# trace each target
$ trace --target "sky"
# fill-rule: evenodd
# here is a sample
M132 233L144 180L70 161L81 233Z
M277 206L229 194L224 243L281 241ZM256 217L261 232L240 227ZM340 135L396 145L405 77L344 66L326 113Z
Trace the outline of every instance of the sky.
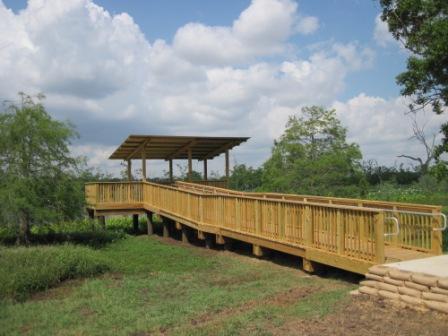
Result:
M225 1L175 0L156 1L80 0L0 0L0 100L17 100L17 92L46 94L45 105L51 116L61 120L71 120L81 137L72 144L72 154L87 156L89 165L114 174L120 171L120 163L106 159L130 134L249 136L250 140L231 152L231 164L240 163L259 167L270 155L273 141L281 136L289 116L299 114L303 106L318 105L334 109L348 132L348 141L360 144L364 160L375 160L381 164L400 164L408 161L396 157L401 154L423 155L424 149L412 138L411 117L407 114L409 99L400 96L400 89L395 82L395 76L405 69L408 52L392 38L385 23L379 19L380 7L377 0L229 0ZM416 116L430 138L436 132L447 115L438 116L428 110ZM167 162L149 162L148 170L151 177L159 176L167 167ZM209 169L223 172L223 157L210 162ZM194 168L200 169L201 165L194 163Z

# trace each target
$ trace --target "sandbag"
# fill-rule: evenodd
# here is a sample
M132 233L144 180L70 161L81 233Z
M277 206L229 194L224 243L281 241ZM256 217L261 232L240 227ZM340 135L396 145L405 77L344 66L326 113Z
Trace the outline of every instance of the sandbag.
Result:
M431 287L430 290L431 292L445 295L448 297L448 290L446 289L445 289L438 287Z
M440 279L439 277L437 286L443 289L447 289L448 291L448 278L444 278Z
M391 269L389 272L389 277L396 280L400 280L407 281L411 280L411 277L412 273L407 271L400 270L392 268Z
M378 289L391 292L394 293L398 293L398 287L396 286L384 283L379 282L377 283Z
M403 287L398 287L398 291L399 293L404 295L413 297L417 298L421 298L422 294L422 292L415 289L410 288L402 286Z
M434 276L428 275L421 273L413 273L412 276L412 281L416 283L430 287L437 286L438 280L438 278Z
M379 290L378 293L382 298L395 300L399 300L400 296L398 293L393 293L389 291L381 290Z
M443 303L441 302L424 300L424 303L428 308L439 311L439 312L448 313L448 303Z
M422 298L426 300L428 300L442 302L448 303L448 296L441 294L434 293L428 292L423 292L422 294Z
M378 283L377 281L369 280L364 280L360 282L361 287L362 286L365 286L374 288L378 288Z
M404 286L404 282L403 280L399 280L393 279L387 276L386 276L384 277L383 278L385 283L386 283L396 286Z
M411 288L418 290L422 292L424 291L428 292L429 291L429 287L427 286L412 282L413 281L405 281L405 286Z
M376 296L378 295L378 290L374 288L366 286L361 286L359 289L359 291L360 293L369 295Z
M384 281L383 277L375 274L368 273L365 275L366 279L373 280L377 281L382 282Z
M416 297L405 295L400 295L400 300L414 307L415 306L423 306L424 302L422 299Z
M390 269L391 268L384 266L380 265L376 265L369 268L369 273L375 274L376 275L383 276L387 275Z

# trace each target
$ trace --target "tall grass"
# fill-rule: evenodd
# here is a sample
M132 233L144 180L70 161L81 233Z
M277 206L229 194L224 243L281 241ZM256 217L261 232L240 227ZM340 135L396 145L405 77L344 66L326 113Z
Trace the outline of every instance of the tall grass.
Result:
M99 252L86 247L76 246L67 244L56 246L21 247L11 248L0 248L0 298L4 299L8 298L22 300L32 293L49 288L65 280L74 278L92 276L106 271L110 269L106 260L100 256Z

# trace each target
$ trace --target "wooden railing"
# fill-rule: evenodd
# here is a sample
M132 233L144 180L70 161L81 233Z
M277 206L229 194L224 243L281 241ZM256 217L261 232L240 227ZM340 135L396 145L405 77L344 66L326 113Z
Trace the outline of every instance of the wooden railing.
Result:
M431 252L435 254L442 254L442 233L438 230L442 225L441 207L437 206L405 203L343 198L288 194L273 193L240 192L235 190L215 188L207 186L197 185L190 183L176 182L176 186L182 189L205 193L216 194L235 195L233 196L243 195L251 197L259 197L267 199L276 200L308 202L323 204L367 208L383 211L385 218L393 217L397 218L399 225L399 231L398 235L391 234L385 237L385 241L387 245L412 249L425 252ZM385 233L392 233L396 230L394 220L385 220ZM361 233L367 235L363 238L367 239L369 234L367 230Z
M149 210L162 212L196 225L199 229L203 226L269 240L299 248L310 248L340 256L373 263L384 263L384 246L385 218L387 214L384 210L335 204L289 199L274 199L267 197L257 197L244 193L230 194L217 193L195 190L195 187L184 184L185 188L175 187L145 182L132 182L128 183L91 183L86 185L86 198L89 208L125 207L130 204L139 205Z
M227 188L228 185L227 180L196 180L198 181L194 181L191 183L207 186L221 188Z

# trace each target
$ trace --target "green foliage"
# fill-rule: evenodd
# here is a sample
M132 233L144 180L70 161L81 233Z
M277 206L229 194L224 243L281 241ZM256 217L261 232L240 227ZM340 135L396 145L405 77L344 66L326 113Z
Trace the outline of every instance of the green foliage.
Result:
M302 108L302 116L291 116L287 124L285 131L280 140L275 142L271 158L263 165L262 188L269 191L290 192L305 194L336 195L342 196L360 192L359 187L361 180L360 160L362 156L358 144L346 143L346 130L337 118L334 110L326 110L321 107L314 106Z
M52 223L44 225L31 226L31 234L29 238L29 243L34 245L43 244L58 244L69 243L89 246L95 248L99 248L118 240L124 238L126 233L131 232L130 223L126 223L126 230L124 229L125 225L122 225L122 227L105 230L99 225L97 221L88 220L84 219L75 221L67 222ZM15 230L8 227L2 227L0 230L0 243L4 245L11 245L16 243L17 236ZM122 219L123 222L127 219Z
M229 188L236 190L249 191L253 191L260 187L262 182L262 168L257 168L255 169L249 166L249 167L243 164L236 164L233 169L229 178Z
M10 225L20 231L20 237L25 241L29 240L29 232L31 224L42 224L78 218L82 212L84 204L83 189L83 184L77 177L79 160L71 157L69 151L70 140L77 135L70 124L53 120L47 112L40 101L36 102L29 96L21 94L21 105L10 104L0 116L0 225Z
M397 76L397 83L403 86L401 94L414 97L414 103L409 107L413 109L431 105L436 114L442 113L448 102L448 0L379 0L382 7L382 20L387 22L390 31L396 39L401 41L407 49L412 52L407 61L407 70ZM448 123L441 128L446 138L438 149L438 155L448 150Z
M85 247L67 245L61 246L52 246L8 248L0 248L0 298L3 299L7 298L24 299L30 294L40 290L48 289L64 280L95 275L107 271L109 267L103 258L101 258L97 252Z

